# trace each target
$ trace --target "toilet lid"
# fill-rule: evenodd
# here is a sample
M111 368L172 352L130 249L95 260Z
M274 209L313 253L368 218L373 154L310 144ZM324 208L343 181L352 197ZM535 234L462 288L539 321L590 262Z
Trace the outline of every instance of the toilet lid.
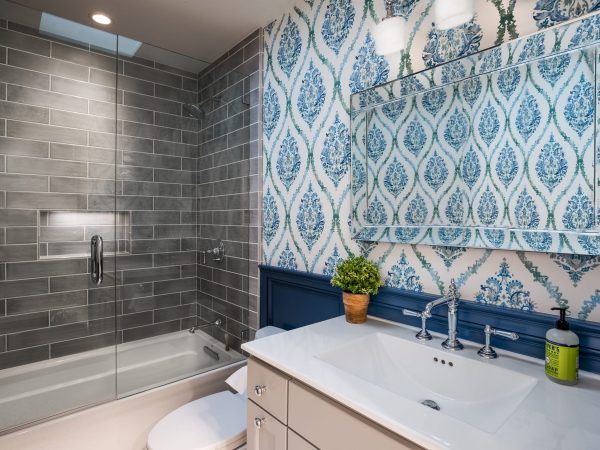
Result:
M147 450L211 450L235 448L245 442L246 436L246 398L227 391L223 391L191 402L171 412L158 422L152 429L148 437Z

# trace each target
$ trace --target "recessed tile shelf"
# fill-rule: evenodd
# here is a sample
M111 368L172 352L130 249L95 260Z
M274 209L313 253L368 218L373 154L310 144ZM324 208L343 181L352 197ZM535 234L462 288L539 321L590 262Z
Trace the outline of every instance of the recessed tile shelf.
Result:
M90 240L92 236L99 235L104 239L104 255L128 254L130 250L131 222L130 211L108 212L76 211L43 211L39 212L38 233L39 259L43 260L79 257L90 257Z

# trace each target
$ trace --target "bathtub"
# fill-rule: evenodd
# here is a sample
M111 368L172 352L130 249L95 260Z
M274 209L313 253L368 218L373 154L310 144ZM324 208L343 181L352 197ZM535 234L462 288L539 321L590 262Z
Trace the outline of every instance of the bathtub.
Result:
M206 333L182 331L120 345L104 348L0 371L0 431L4 431L83 407L125 397L198 374L236 363L246 358L234 350L225 351L224 345ZM206 352L205 347L212 351Z

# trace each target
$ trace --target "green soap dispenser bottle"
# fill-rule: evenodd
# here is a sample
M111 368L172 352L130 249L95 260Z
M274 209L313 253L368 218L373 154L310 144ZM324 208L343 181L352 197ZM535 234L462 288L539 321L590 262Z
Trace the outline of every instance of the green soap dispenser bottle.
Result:
M555 328L549 330L546 334L545 357L545 372L548 378L557 383L567 385L575 385L578 381L579 353L579 339L576 333L569 331L570 326L566 319L566 307L555 307L551 310L560 310L560 317Z

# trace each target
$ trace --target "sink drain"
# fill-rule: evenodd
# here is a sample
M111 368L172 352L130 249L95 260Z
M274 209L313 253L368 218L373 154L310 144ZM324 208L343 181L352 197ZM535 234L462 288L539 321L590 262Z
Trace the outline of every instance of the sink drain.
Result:
M422 404L430 408L438 411L440 410L440 406L435 401L430 399L426 399L426 400L421 401L421 405Z

